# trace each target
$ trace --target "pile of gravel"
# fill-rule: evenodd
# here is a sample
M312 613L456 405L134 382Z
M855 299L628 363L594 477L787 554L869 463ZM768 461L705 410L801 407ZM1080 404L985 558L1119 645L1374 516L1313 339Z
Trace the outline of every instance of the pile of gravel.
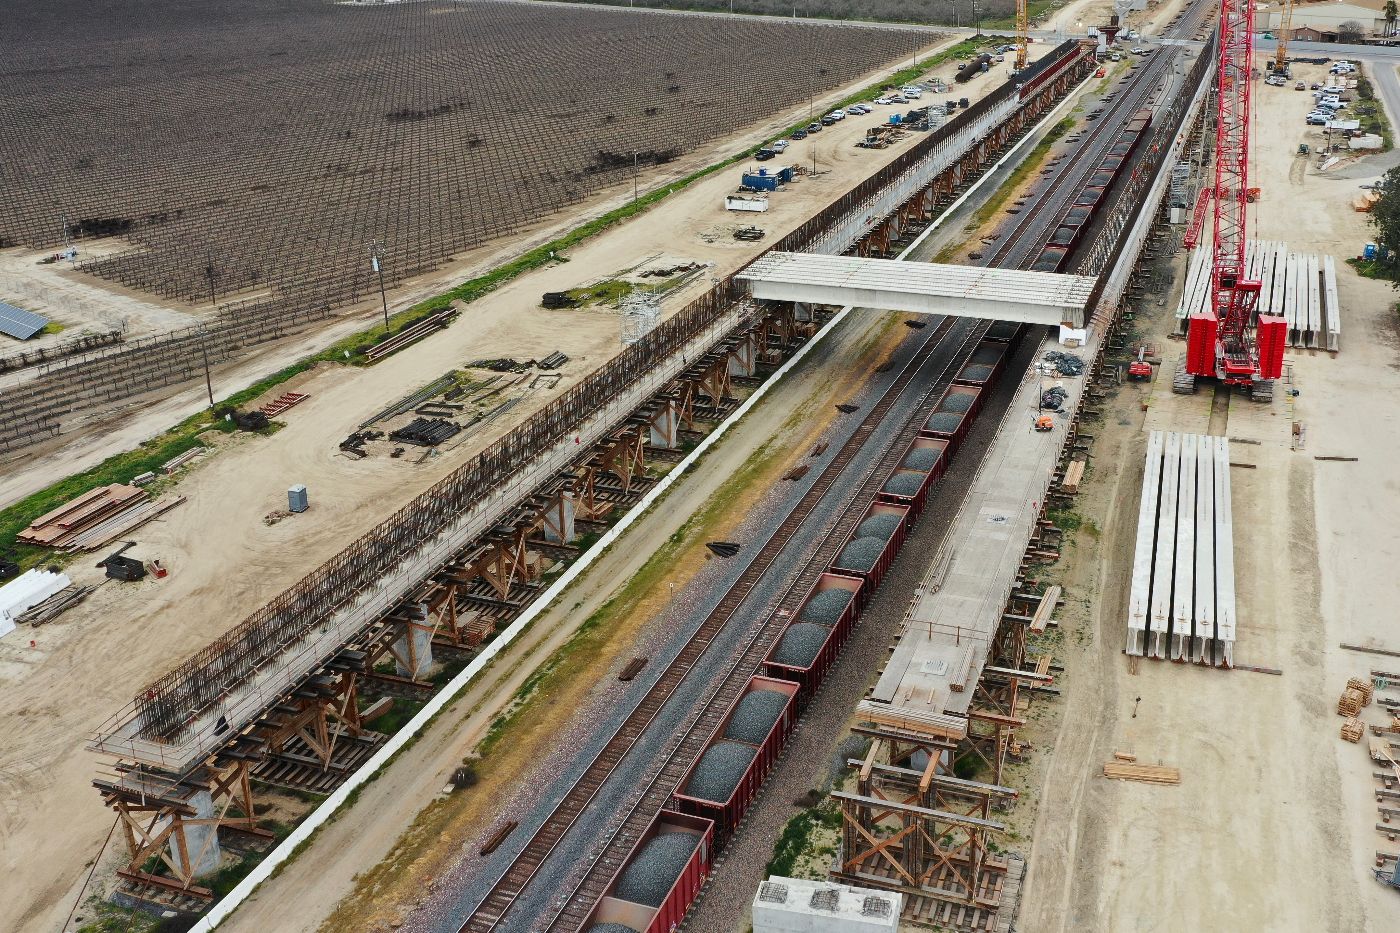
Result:
M975 364L965 368L962 374L962 378L977 382L985 381L992 373L993 367L989 365Z
M605 923L601 924L594 924L587 928L586 933L638 933L640 932L631 927L616 923Z
M886 546L887 540L873 536L856 537L842 549L835 562L836 567L864 572L872 569Z
M975 396L971 394L959 392L947 395L940 403L938 411L943 412L966 412L972 406Z
M831 632L829 628L816 624L804 622L795 622L785 633L772 657L775 662L799 668L809 667L816 657Z
M981 347L975 352L970 361L975 364L995 364L1004 354L1003 349L996 347Z
M723 804L731 797L756 754L753 746L722 740L710 746L701 756L683 792L688 796ZM671 877L672 882L679 873L679 869Z
M902 516L891 513L878 513L865 519L858 527L856 533L857 537L875 536L887 539L892 537L902 521Z
M830 627L835 624L852 598L851 592L840 587L815 593L804 606L799 616L802 621L814 623ZM864 522L861 527L865 527Z
M937 432L952 433L956 431L961 424L963 417L961 413L954 413L934 412L927 421L925 426L927 430Z
M926 478L922 473L897 473L890 478L883 487L883 491L893 495L912 497L917 495Z
M699 844L698 834L686 832L668 832L656 835L644 848L637 852L619 878L614 896L628 901L653 907L659 907L681 874L687 862ZM623 926L607 924L592 928L610 933L621 933L629 929Z
M788 696L782 692L763 689L747 693L736 706L724 733L724 738L756 745L761 745L782 713L788 701Z
M941 457L941 451L933 448L914 448L909 453L902 464L903 468L927 472L931 471Z

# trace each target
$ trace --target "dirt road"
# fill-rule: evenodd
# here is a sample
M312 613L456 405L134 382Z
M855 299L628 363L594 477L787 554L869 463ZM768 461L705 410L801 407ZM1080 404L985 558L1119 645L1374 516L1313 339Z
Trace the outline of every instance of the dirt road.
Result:
M1036 765L1044 774L1020 926L1023 931L1386 930L1400 928L1400 899L1370 879L1373 851L1390 847L1370 828L1376 819L1365 750L1339 740L1335 699L1348 676L1365 676L1372 657L1339 650L1340 641L1395 643L1391 615L1400 587L1393 571L1400 504L1392 466L1400 452L1392 400L1400 389L1400 333L1389 285L1360 278L1338 264L1344 325L1342 352L1289 351L1299 399L1266 409L1232 398L1221 431L1234 439L1231 460L1254 467L1232 469L1239 617L1237 663L1283 669L1280 676L1142 661L1134 676L1121 652L1146 428L1162 424L1203 433L1213 426L1210 404L1169 394L1170 373L1152 389L1124 386L1096 435L1095 466L1075 508L1103 537L1080 533L1066 574L1069 595L1061 719ZM1291 90L1261 87L1256 99L1255 175L1264 191L1250 233L1343 258L1368 238L1362 217L1348 208L1358 182L1329 179L1294 161L1297 142L1311 138L1301 118L1310 99ZM1099 769L1118 750L1182 769L1181 786L1166 787L1106 781ZM1158 342L1170 363L1183 346L1166 338L1176 294L1140 306L1141 336ZM1307 450L1290 450L1289 427L1294 418L1307 425ZM1357 463L1317 462L1313 456L1359 456ZM1177 257L1176 292L1184 274Z

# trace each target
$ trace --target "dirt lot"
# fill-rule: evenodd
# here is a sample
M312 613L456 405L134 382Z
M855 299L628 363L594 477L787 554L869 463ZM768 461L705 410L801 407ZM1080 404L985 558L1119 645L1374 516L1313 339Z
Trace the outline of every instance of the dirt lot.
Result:
M618 318L610 311L546 312L537 307L538 294L593 283L657 253L714 263L716 277L739 267L761 246L738 245L727 234L735 222L718 206L723 193L735 186L737 167L699 184L657 209L574 251L569 261L532 273L473 305L469 314L446 332L371 369L325 366L277 389L309 392L312 398L284 416L288 426L270 438L240 437L194 466L175 488L189 501L139 532L142 556L161 557L171 568L170 578L126 586L110 584L56 623L12 635L0 644L0 731L6 751L0 773L4 805L0 831L0 865L23 896L0 905L0 929L57 929L81 883L82 868L100 846L112 819L88 785L96 764L80 743L142 684L220 633L335 552L351 539L610 356L618 345ZM336 444L373 412L468 359L505 355L539 357L556 348L571 355L564 381L554 392L537 392L487 432L467 438L422 465L379 458L354 462L337 455ZM862 120L849 119L815 137L820 176L804 178L773 199L774 209L761 216L772 240L900 151L855 149ZM7 473L0 488L4 500L153 433L198 403L193 389L131 417L119 431ZM314 508L303 516L266 527L263 517L284 504L285 488L298 481L309 485ZM410 815L441 786L441 774L415 771L401 807ZM709 283L707 274L669 295L663 310L672 311ZM347 858L342 884L377 859ZM384 847L408 820L382 819ZM809 140L788 151L795 163L810 159ZM97 575L86 557L71 570L81 579ZM974 96L995 86L986 78L972 89ZM326 903L333 903L329 874L325 876ZM414 747L429 752L436 743L427 740Z
M1066 572L1070 608L1065 613L1064 698L1038 744L1042 784L1020 927L1028 933L1075 930L1389 930L1400 928L1400 899L1370 879L1373 852L1396 849L1371 829L1377 819L1365 750L1339 740L1335 701L1346 680L1387 659L1341 650L1341 641L1398 648L1391 619L1400 588L1393 570L1400 506L1393 466L1400 452L1391 400L1400 389L1400 342L1392 289L1338 264L1344 326L1341 354L1289 351L1298 398L1264 409L1237 398L1211 406L1207 397L1172 397L1168 371L1151 388L1123 387L1098 430L1094 470L1076 508L1085 522ZM1236 663L1282 669L1282 675L1210 670L1143 660L1134 676L1121 652L1146 428L1218 432L1257 444L1232 443L1232 472L1239 617ZM1251 234L1346 258L1370 238L1362 217L1349 209L1359 181L1327 178L1294 161L1298 141L1317 142L1301 122L1311 100L1306 94L1261 86L1256 101L1255 175L1264 191ZM1117 750L1182 769L1181 786L1165 787L1105 781L1099 769ZM1141 332L1173 363L1183 345L1165 339L1184 272L1177 258L1175 293L1140 309ZM1288 429L1294 419L1307 427L1306 450L1290 450ZM1358 456L1358 463L1317 462L1317 455Z

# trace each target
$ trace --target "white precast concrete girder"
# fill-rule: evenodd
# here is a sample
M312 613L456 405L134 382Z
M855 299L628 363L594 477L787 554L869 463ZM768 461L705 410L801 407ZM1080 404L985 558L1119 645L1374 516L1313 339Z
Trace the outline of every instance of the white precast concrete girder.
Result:
M756 299L790 301L882 310L967 317L1082 328L1096 278L1062 274L807 253L768 252L737 275Z

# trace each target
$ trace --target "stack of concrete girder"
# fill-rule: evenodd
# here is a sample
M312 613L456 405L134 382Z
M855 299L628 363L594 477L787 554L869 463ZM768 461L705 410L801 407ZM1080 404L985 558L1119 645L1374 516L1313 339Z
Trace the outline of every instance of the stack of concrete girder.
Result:
M1236 616L1228 441L1223 437L1155 431L1150 434L1142 490L1128 616L1128 654L1225 667L1232 667Z

